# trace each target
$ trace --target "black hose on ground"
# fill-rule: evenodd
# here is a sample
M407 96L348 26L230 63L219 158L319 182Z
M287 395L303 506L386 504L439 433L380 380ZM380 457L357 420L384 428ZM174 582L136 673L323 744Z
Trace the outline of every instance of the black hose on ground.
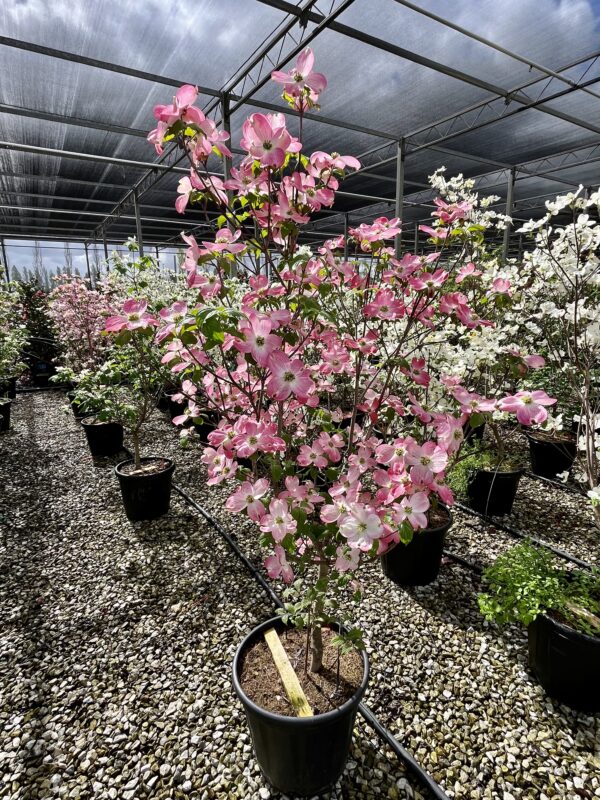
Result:
M496 518L490 517L474 510L456 501L455 500L454 507L459 509L465 513L477 517L492 526L520 540L526 539L539 546L549 550L557 556L574 564L583 569L592 570L593 566L587 562L560 549L532 535L519 530L511 526L496 520Z

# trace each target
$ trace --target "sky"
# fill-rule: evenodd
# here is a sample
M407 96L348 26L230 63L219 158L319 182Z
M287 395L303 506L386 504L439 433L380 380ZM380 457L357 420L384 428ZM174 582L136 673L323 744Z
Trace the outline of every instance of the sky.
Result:
M0 30L2 34L212 87L220 88L284 18L282 14L255 0L52 0L14 0L0 4ZM329 85L322 98L324 114L389 131L406 133L488 96L479 89L329 31L325 31L313 42L318 69L327 75ZM145 131L152 127L153 103L169 101L170 88L0 46L0 96L4 102L63 115L104 120ZM413 0L416 4L549 67L556 68L600 48L600 0L423 0ZM356 0L338 21L504 87L516 86L532 77L528 67L419 15L392 0ZM144 140L3 114L0 118L0 139L152 161L153 153ZM126 174L118 168L49 158L43 167L92 177L98 186L83 190L91 200L101 196L102 181L131 184L141 173ZM340 130L326 126L306 125L305 143L309 149L334 149L356 154L374 140L350 133L342 142ZM528 112L518 116L518 126L511 130L510 145L547 140L564 132L544 115ZM11 187L9 178L3 181L2 170L31 173L31 191L36 189L36 158L12 150L0 150L0 190ZM22 268L31 264L33 248L7 240L8 261ZM61 243L42 243L43 262L50 268L60 268L64 262ZM278 88L268 84L257 96L277 103ZM85 270L85 258L81 245L72 245L75 266ZM600 100L591 99L585 113L592 119L600 115ZM508 144L493 136L479 147L490 150ZM234 115L233 140L236 145L243 114ZM52 184L45 184L45 191L52 195Z

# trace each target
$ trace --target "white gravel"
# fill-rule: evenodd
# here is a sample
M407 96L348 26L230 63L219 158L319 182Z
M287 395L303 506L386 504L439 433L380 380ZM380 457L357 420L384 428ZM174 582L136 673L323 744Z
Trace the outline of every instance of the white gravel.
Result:
M0 436L1 630L0 645L0 797L5 800L49 800L53 798L129 800L180 798L192 800L274 798L253 759L244 714L232 691L230 674L233 652L245 633L273 612L262 591L238 563L215 531L175 495L170 514L154 522L132 523L126 520L112 467L118 459L91 460L83 433L71 415L62 414L63 397L54 391L19 396L13 407L13 430ZM348 769L330 798L422 798L394 755L382 748L378 737L359 721ZM181 451L167 422L158 414L146 437L146 452L174 456L178 464L174 479L206 499L197 453Z

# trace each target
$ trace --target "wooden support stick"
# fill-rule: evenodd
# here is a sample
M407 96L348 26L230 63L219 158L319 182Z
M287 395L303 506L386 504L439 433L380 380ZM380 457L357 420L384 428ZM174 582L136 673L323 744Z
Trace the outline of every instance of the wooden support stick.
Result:
M292 706L299 717L309 717L313 716L313 711L308 702L297 676L280 640L276 630L273 628L268 630L263 634L271 653L275 664L279 673Z

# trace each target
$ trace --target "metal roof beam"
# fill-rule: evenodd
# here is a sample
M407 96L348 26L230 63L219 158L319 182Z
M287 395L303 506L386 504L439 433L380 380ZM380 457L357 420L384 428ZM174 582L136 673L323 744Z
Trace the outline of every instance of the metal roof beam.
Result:
M528 66L530 70L533 69L542 73L546 76L556 79L572 87L576 87L576 82L569 78L534 61L528 57L516 53L449 20L407 0L395 0L395 2L419 14L435 21L443 26L456 31L467 37ZM583 89L584 92L600 100L600 95L588 89Z
M183 81L135 69L57 49L5 36L0 36L0 45L19 49L75 63L132 77L151 82L179 88L184 83L198 84L194 80ZM204 94L216 97L220 96L220 91L204 86L199 86L199 91Z

